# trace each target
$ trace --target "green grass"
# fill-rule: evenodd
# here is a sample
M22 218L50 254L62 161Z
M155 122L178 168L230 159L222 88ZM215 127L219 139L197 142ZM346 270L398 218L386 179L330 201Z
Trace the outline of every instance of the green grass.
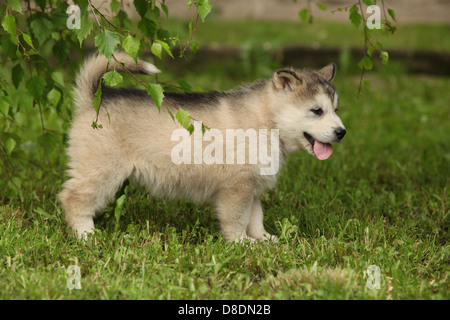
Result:
M226 245L219 233L211 207L185 202L154 199L132 184L117 232L112 204L97 221L96 240L86 246L67 237L61 210L54 199L59 185L48 186L49 177L35 182L35 190L30 190L21 206L15 200L0 207L0 298L5 299L328 299L448 299L449 254L448 235L448 193L450 150L448 139L449 126L447 108L449 80L402 76L376 76L376 85L359 100L354 97L357 78L337 76L336 83L341 95L341 116L348 129L348 135L329 160L321 162L302 152L293 155L283 169L277 187L264 195L265 223L269 231L283 237L280 244ZM378 265L381 270L381 290L368 290L364 271L371 265ZM81 290L68 290L66 268L74 263L81 267Z
M335 22L318 20L311 24L299 21L257 21L249 19L245 20L224 20L206 19L205 23L200 24L194 38L199 44L210 45L234 45L239 46L246 42L250 42L256 45L267 45L274 48L290 45L338 47L362 46L362 28L357 29L349 22ZM399 26L393 35L387 36L374 32L374 41L380 41L388 49L396 48L417 49L430 49L446 51L450 50L450 37L444 36L450 32L450 26L446 24L408 24ZM183 39L189 39L187 23L173 18L162 22L162 26L179 35Z
M62 211L55 198L64 177L63 136L48 134L47 139L49 160L54 167L53 174L49 174L39 138L41 127L34 108L16 119L18 128L26 128L22 148L30 156L30 170L22 172L22 198L0 193L0 299L444 299L449 300L449 212L450 124L448 110L450 79L404 75L397 66L391 65L368 75L372 85L357 99L358 76L338 73L334 82L340 94L340 115L349 133L328 161L318 161L304 152L294 153L282 169L276 188L262 195L266 229L282 238L279 244L226 244L221 236L211 206L182 201L168 201L153 198L137 186L131 184L120 221L117 225L112 203L96 221L97 233L86 245L68 237ZM268 74L264 58L250 76L242 66L244 58L231 67L212 62L200 70L186 70L172 74L163 74L164 80L179 80L180 75L193 86L205 89L228 89ZM240 30L242 39L249 36L251 22L217 22L216 27L206 24L196 36L217 39L212 29L231 45L234 41L225 27ZM403 40L410 47L449 48L445 39L446 27L430 26L444 40L433 45L421 32L410 31L409 37L421 40L416 44ZM81 268L81 290L66 288L68 266L75 264ZM45 111L46 127L55 130L67 130L68 122L60 119L51 107ZM372 264L380 267L380 289L368 290L366 270ZM252 39L263 43L277 38L269 23L258 23L258 28L265 26L267 34L261 31ZM290 23L285 24L282 41L298 39L295 29L288 37ZM22 92L11 92L12 97L26 104L28 98ZM331 35L337 26L325 32Z

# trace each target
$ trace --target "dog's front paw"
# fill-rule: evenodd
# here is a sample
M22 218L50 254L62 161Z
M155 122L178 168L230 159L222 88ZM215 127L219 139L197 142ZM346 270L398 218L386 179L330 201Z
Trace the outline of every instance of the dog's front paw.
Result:
M262 235L258 240L262 242L272 242L276 243L280 240L279 239L277 236L269 234L270 233L266 233Z
M277 236L272 235L268 233L265 233L257 237L247 235L239 236L241 237L236 237L231 240L227 241L227 242L242 243L248 243L253 244L259 242L265 242L269 243L270 242L277 243L279 240Z

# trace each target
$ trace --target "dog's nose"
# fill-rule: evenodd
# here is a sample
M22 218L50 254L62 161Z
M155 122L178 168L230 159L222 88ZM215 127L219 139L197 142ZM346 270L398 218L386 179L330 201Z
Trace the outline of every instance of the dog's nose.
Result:
M335 130L335 133L338 139L341 140L343 139L346 133L346 130L343 128L339 128Z

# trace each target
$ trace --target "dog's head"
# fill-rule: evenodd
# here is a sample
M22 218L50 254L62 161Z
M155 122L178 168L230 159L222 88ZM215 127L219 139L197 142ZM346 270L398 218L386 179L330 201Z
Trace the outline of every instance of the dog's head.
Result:
M335 65L331 64L317 71L298 71L291 69L277 69L272 78L273 91L275 96L275 123L280 132L280 138L288 152L293 152L300 149L304 149L321 160L327 159L333 151L331 143L340 142L346 133L345 127L337 114L338 98L335 88L331 82L335 75Z

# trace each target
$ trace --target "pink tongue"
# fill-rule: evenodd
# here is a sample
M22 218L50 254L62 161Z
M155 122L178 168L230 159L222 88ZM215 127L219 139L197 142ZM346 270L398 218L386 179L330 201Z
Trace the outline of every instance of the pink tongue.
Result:
M313 147L314 153L319 160L324 160L330 157L333 151L331 144L325 143L325 144L320 142L316 140Z

